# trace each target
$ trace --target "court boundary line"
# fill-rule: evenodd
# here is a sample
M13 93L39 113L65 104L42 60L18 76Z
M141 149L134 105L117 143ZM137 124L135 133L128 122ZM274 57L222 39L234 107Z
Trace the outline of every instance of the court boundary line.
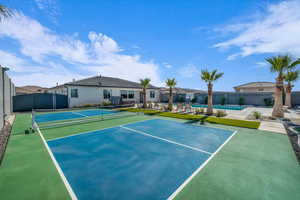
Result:
M78 200L78 199L72 188L64 174L51 150L45 139L42 134L37 124L35 123L36 128L43 142L44 146L45 146L48 153L49 154L52 161L63 182L72 200Z
M199 127L204 127L213 129L222 130L234 132L238 130L231 130L220 127L214 127L208 126L204 124L197 124L197 122L193 123L187 124L188 125ZM164 118L169 118L171 117L167 117L159 116L163 118L158 118L159 119L166 120L164 121L180 122L181 120L184 121L194 121L192 120L181 119L177 118L165 119ZM236 128L241 128L239 127L233 127ZM227 126L231 126L229 125L224 125ZM212 124L214 123L209 123Z
M198 173L199 175L199 173L219 151L235 136L238 131L236 131L238 130L234 131L230 137L225 140L225 141L212 155L203 163L185 180L171 195L166 199L168 200L173 200L184 188Z
M71 112L71 113L85 117L90 117L90 116L82 114L78 112Z
M100 131L113 128L118 127L121 125L115 125L113 126L101 129L99 129L88 131L73 134L66 136L59 137L51 139L46 140L48 141L52 141L66 138L75 136L80 135L87 134L93 132ZM151 120L153 119L144 119L146 120L136 121L138 122L133 122L122 124L123 125L127 125L136 123L146 121Z
M120 125L119 127L123 128L132 132L133 132L146 136L161 140L166 142L174 144L180 146L190 149L200 152L205 153L210 155L214 154L212 153L207 151L194 147L180 143L170 140L156 136L152 135L142 131L137 130Z

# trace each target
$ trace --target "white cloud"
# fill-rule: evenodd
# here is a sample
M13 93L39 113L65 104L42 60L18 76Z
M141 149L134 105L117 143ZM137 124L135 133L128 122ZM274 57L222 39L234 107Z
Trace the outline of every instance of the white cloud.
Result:
M162 63L165 68L169 69L173 67L172 65L166 62L164 62Z
M183 77L186 78L190 78L195 76L199 76L200 74L200 70L194 65L191 64L187 66L180 69L179 68L178 74Z
M256 64L256 68L265 68L269 65L265 62L257 62Z
M300 1L292 0L294 1L284 1L280 3L271 5L268 6L262 16L250 22L233 24L223 28L225 31L238 34L234 37L226 41L215 44L214 47L221 48L237 47L241 50L239 52L229 56L228 59L231 60L239 56L248 56L253 54L268 53L289 53L295 56L300 56Z
M58 75L57 77L49 78L49 80L41 79L37 78L35 84L42 85L52 86L56 83L55 79L60 80L62 68L66 76L62 80L68 79L72 76L80 76L80 71L84 71L86 74L93 75L100 73L104 75L125 78L129 80L136 81L140 78L147 77L151 79L153 84L161 84L159 73L159 67L152 61L142 61L139 55L127 55L123 53L116 41L104 34L91 31L88 35L89 42L85 42L79 39L76 34L70 35L60 35L42 25L37 21L20 13L16 13L14 17L5 21L0 24L0 37L8 37L18 42L23 59L21 59L15 55L11 58L7 58L8 62L18 62L13 65L24 70L27 65L42 66L44 73L39 72L31 75L37 77L43 77L42 74L53 76ZM26 82L30 76L18 76L18 79L27 79L22 82ZM68 67L62 67L66 62Z

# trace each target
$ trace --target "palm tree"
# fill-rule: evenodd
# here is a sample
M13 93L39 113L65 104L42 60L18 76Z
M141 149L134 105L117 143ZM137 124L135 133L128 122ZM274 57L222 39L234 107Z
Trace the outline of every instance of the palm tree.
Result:
M285 101L285 105L289 108L293 107L292 106L291 101L291 97L292 87L294 86L291 84L299 79L299 75L300 71L298 70L294 71L288 71L286 75L285 76L285 80L287 83L286 92Z
M213 114L213 103L212 98L213 82L214 82L223 76L224 73L217 73L217 70L212 70L214 71L210 72L207 70L202 70L201 73L201 79L207 83L208 87L208 100L207 105L208 103L207 114L209 115Z
M282 96L284 88L283 82L284 80L284 75L285 71L290 70L294 68L299 64L300 64L300 59L297 60L293 62L292 61L291 57L288 55L283 56L279 55L274 57L268 58L265 60L270 64L270 68L271 72L275 72L278 74L276 78L275 95L275 102L273 107L272 116L275 117L284 117L283 107Z
M140 83L143 89L143 108L146 108L147 107L146 96L146 92L147 88L149 85L151 80L148 78L144 78L146 79L140 79Z
M6 7L5 6L0 4L0 22L4 19L12 16L13 13Z
M176 85L177 83L175 79L176 78L171 78L173 79L168 79L166 80L166 84L169 88L169 106L168 106L170 111L172 111L173 105L173 89Z

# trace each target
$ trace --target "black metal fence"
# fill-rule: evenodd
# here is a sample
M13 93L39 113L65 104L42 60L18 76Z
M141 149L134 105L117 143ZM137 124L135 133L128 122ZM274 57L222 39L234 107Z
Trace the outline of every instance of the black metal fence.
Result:
M58 94L42 93L37 93L33 94L19 95L13 97L13 111L15 112L30 111L33 109L58 109L67 108L68 106L68 97L65 95Z

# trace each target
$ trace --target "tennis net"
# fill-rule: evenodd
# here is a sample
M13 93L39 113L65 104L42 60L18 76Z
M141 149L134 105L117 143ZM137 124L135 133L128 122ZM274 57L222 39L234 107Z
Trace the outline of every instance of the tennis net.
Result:
M114 112L107 114L101 114L102 112L98 115L94 116L89 116L77 118L65 119L50 121L40 122L36 119L38 115L36 111L32 111L32 120L33 128L37 128L34 126L38 126L41 129L57 128L60 127L76 125L83 124L98 122L100 122L106 120L110 120L122 118L135 116L139 114L140 113L117 111L119 112Z

